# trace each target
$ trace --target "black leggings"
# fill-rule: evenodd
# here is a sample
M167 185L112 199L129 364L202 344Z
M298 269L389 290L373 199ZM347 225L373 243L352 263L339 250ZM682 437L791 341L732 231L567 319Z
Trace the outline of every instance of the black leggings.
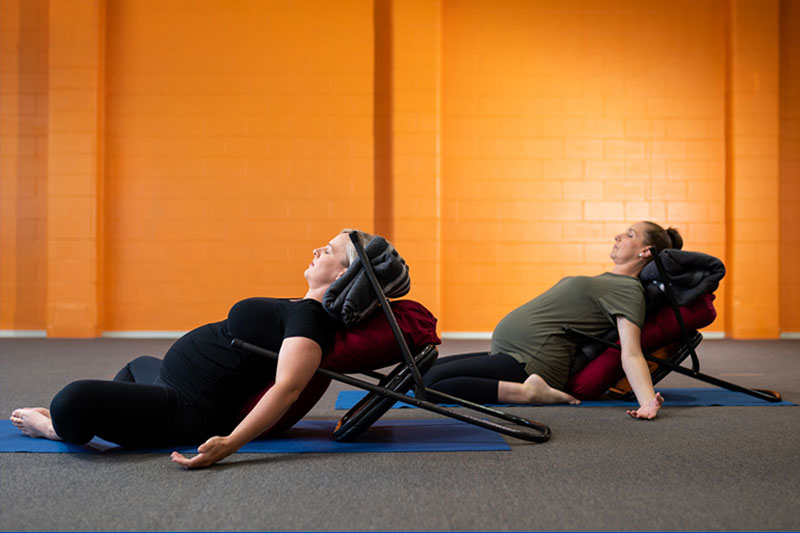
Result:
M142 356L129 363L116 375L113 381L95 380L82 380L71 383L65 387L53 398L50 407L54 429L62 440L83 445L95 436L128 447L156 447L183 444L200 444L212 435L205 427L203 416L196 407L175 390L167 386L157 378L162 360L147 356Z
M445 393L478 403L487 404L498 403L498 381L524 382L528 377L523 364L506 354L491 354L483 352L444 357L437 360L433 367L425 374L424 379L426 386Z

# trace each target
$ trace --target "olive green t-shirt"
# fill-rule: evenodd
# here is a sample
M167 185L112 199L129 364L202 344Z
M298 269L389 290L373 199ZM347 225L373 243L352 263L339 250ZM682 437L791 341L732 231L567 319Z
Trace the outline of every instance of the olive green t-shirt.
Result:
M528 374L538 373L550 386L563 391L567 385L571 360L579 344L562 333L561 325L567 324L592 335L600 335L616 327L616 316L621 315L641 329L645 314L645 299L643 287L637 278L610 273L605 273L595 277L579 276L564 278L549 290L506 315L494 329L491 344L491 354L504 353L523 363Z

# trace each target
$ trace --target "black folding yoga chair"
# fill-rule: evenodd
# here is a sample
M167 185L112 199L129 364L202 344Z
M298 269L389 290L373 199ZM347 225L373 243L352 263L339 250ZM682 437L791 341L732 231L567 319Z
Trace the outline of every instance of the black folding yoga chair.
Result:
M364 248L359 241L356 231L349 235L376 295L390 325L404 360L386 375L376 372L362 373L379 381L374 383L319 367L316 372L330 378L368 391L367 395L342 417L334 431L334 439L340 441L352 440L365 431L387 411L397 401L520 439L539 443L549 441L552 432L547 425L428 388L424 384L422 375L435 361L439 353L433 344L424 347L416 356L412 355ZM235 338L231 343L237 347L277 360L278 354ZM440 405L436 402L455 404L491 418L481 418ZM413 388L413 397L406 393Z

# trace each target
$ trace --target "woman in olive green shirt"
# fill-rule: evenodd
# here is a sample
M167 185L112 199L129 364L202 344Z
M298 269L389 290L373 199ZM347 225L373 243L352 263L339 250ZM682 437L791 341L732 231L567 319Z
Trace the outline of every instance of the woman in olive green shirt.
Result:
M501 320L493 332L490 352L441 358L425 376L426 384L434 389L480 403L580 403L577 399L565 392L571 360L578 348L577 343L562 332L561 324L569 324L590 334L600 335L616 326L620 336L623 369L639 402L639 409L627 411L633 418L654 419L664 399L654 391L649 370L642 353L640 342L641 329L645 314L644 291L638 276L645 265L652 260L650 249L682 248L682 240L677 231L671 228L667 230L652 222L638 222L616 237L610 256L615 265L610 271L595 277L579 276L564 278L546 292L511 312Z

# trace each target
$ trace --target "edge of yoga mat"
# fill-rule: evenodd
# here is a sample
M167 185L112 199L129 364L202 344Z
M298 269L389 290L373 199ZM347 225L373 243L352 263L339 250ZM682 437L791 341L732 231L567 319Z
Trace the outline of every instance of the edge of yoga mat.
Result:
M797 404L783 400L779 402L768 402L743 393L720 388L659 388L655 390L661 393L669 407L703 406L796 406ZM337 397L334 409L341 410L350 409L368 393L366 391L358 390L342 390ZM571 407L633 407L636 403L622 400L603 400L601 401L583 401L580 405ZM530 407L530 404L489 404L494 407ZM397 401L391 408L414 408L414 406ZM545 404L536 404L537 408L550 406ZM458 407L454 404L441 404L450 407ZM568 404L551 404L563 406ZM408 394L413 397L413 391Z
M355 442L342 443L334 441L331 434L337 421L302 420L279 438L252 441L241 448L237 453L355 453L378 452L435 452L458 451L509 451L510 447L500 434L474 425L446 418L438 419L398 420L379 420ZM175 450L184 453L196 453L196 446L184 446L168 448L126 450L100 439L95 439L85 446L28 437L19 432L9 420L0 420L0 453L146 453L169 453Z

